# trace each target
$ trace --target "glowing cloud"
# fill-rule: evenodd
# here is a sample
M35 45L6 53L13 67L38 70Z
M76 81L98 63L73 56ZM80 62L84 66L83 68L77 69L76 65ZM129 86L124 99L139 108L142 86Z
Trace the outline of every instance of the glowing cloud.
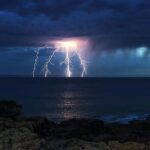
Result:
M139 47L141 48L137 48L136 53L137 57L142 57L146 55L148 50L147 47Z

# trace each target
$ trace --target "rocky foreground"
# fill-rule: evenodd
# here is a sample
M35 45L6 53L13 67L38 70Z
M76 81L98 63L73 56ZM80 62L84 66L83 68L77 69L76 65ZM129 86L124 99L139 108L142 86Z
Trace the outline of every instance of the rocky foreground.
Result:
M0 118L0 150L150 150L150 120L132 122L127 125L115 124L106 124L101 121L97 120L83 119L75 119L64 121L59 124L49 121L45 118L38 117L30 118L20 118Z
M121 124L117 123L109 124L102 122L104 121L89 119L73 119L61 122L62 123L57 124L48 120L48 119L41 117L35 117L31 118L17 115L21 113L13 113L18 111L18 105L16 110L13 102L13 108L10 112L10 104L9 107L9 113L7 110L7 105L5 108L7 115L3 112L0 116L0 150L150 150L150 122L149 118L143 121L133 121L128 124ZM0 104L0 109L2 106ZM9 115L14 114L16 115Z

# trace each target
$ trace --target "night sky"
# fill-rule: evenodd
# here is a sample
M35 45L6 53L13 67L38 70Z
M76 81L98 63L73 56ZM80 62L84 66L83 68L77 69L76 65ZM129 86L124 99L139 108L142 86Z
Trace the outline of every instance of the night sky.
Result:
M32 72L35 55L34 50L52 40L67 38L87 38L90 44L83 56L87 63L87 72L86 76L116 76L120 77L125 76L150 76L150 20L150 0L1 0L0 3L0 75L9 75L32 76ZM63 56L59 54L54 58L55 66L48 66L51 71L50 76L65 76L64 71L64 66L60 67L58 62ZM40 53L36 74L42 76L43 74L41 67L48 56L48 53L46 49ZM74 76L80 76L80 67L77 60L73 60L73 67Z

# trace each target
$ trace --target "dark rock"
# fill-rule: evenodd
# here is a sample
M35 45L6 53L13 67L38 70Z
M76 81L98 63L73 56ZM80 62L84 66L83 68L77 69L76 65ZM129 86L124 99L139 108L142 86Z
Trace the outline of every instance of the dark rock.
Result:
M28 129L29 129L33 132L38 134L40 137L51 136L51 131L55 128L56 128L57 125L53 122L49 121L47 118L41 117L32 117L30 118L26 118L22 123L23 126L28 127Z
M21 105L17 105L15 101L0 101L0 117L17 117L21 115L21 111L22 107Z
M57 128L57 130L55 134L55 136L59 137L70 138L78 138L87 139L87 140L93 137L98 136L102 131L103 133L104 124L103 122L99 120L89 119L70 119L72 120L63 121L63 122L59 124L59 128Z

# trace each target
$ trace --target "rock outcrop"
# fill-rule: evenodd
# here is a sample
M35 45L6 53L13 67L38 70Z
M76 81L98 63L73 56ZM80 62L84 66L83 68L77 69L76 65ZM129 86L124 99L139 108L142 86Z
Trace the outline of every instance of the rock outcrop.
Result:
M0 117L16 117L21 115L21 110L22 106L21 105L17 105L15 101L0 101Z

